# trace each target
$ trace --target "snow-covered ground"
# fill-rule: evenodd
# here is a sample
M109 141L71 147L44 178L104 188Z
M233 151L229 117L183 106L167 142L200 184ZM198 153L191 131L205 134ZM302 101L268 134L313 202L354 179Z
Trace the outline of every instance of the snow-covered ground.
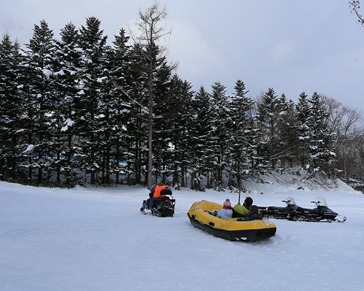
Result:
M5 291L25 290L29 291L78 290L96 291L131 290L324 290L364 290L364 196L347 188L343 185L335 190L297 190L296 186L263 185L252 188L249 194L257 205L264 206L272 205L284 206L281 200L292 195L301 207L314 207L310 202L317 196L324 196L330 208L348 218L345 223L321 223L272 220L277 226L276 236L259 243L233 242L214 237L192 226L186 214L193 202L204 199L220 203L229 197L235 205L238 199L238 194L211 191L199 192L187 190L173 191L177 210L173 218L158 218L151 215L141 215L139 211L142 200L147 198L148 191L141 187L86 188L62 189L38 188L0 182L0 290Z

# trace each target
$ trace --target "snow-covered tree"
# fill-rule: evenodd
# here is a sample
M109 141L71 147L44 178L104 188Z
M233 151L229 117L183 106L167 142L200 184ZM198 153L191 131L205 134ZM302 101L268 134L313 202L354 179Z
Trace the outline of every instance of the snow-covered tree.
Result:
M212 187L210 174L212 170L213 155L212 140L212 113L211 115L212 105L211 96L202 85L195 95L192 104L191 116L193 117L189 131L190 137L190 146L189 144L191 159L191 163L188 168L188 170L191 176L191 188L200 190L206 187L210 188ZM204 180L206 181L204 186Z
M279 130L278 123L280 111L279 110L279 102L278 97L275 92L273 88L269 88L267 92L263 95L257 104L257 109L258 113L257 118L257 123L260 133L260 141L257 147L257 153L262 159L260 164L260 168L264 171L264 168L269 167L274 167L276 160L271 158L277 153L277 146L279 143Z
M0 173L2 177L8 177L14 179L16 176L19 152L18 146L20 141L21 131L22 101L21 101L18 87L21 86L18 82L19 67L22 57L20 54L19 44L10 40L10 36L6 33L0 42L0 141Z
M53 166L56 173L56 179L57 183L61 183L62 177L66 177L64 183L67 185L73 185L77 183L78 177L77 170L81 168L80 160L75 157L82 155L76 145L75 140L77 140L76 131L74 124L77 117L75 114L74 105L78 96L81 91L80 73L81 67L81 51L79 47L79 35L78 31L73 23L68 23L60 31L61 40L56 42L56 47L53 78L55 85L54 98L55 96L55 106L53 123L54 141L53 151L54 153Z
M192 85L188 82L181 79L175 74L172 78L170 86L171 87L170 94L164 107L162 104L163 112L163 118L159 122L163 124L168 124L168 128L165 128L165 134L168 136L165 145L165 154L164 165L172 177L172 184L184 187L187 185L186 180L186 170L191 164L191 128L194 117L192 114L192 100L194 92L192 90ZM171 120L168 122L164 122L167 120Z
M29 70L30 75L27 76L30 85L29 88L29 117L33 124L31 130L28 132L29 136L29 146L33 146L33 151L28 153L34 155L35 161L29 166L30 172L33 167L38 168L38 181L40 184L43 180L43 174L46 174L46 180L49 180L51 172L49 168L50 162L53 157L52 146L53 141L51 124L53 123L53 114L56 103L54 96L53 68L55 53L55 44L53 31L49 27L47 22L42 20L39 25L34 25L33 35L27 47L27 51Z
M115 181L118 185L121 181L120 176L127 174L122 163L126 160L128 161L127 165L131 165L134 163L128 158L132 156L128 147L128 141L130 138L128 135L128 125L132 119L131 109L135 106L130 99L130 85L131 75L130 71L131 59L131 47L128 43L130 37L126 35L125 29L120 29L113 42L113 49L109 52L107 60L108 64L106 68L109 74L107 81L114 83L114 85L110 89L110 98L108 101L110 114L108 118L112 125L110 127L111 132L110 141L112 159L110 161L110 167L109 171L115 174ZM130 183L130 175L128 175L128 183Z
M310 130L309 153L310 165L314 168L310 170L315 170L319 168L326 170L329 168L330 160L335 157L335 153L331 149L332 143L332 135L329 130L327 122L328 113L327 113L325 105L320 96L320 95L315 92L309 101L310 107L310 113L307 124Z
M231 134L228 141L228 158L230 166L230 185L234 185L241 191L243 187L242 180L250 176L253 166L252 162L254 158L256 138L254 128L254 122L253 109L254 101L245 95L250 91L246 90L244 82L238 80L235 84L235 91L231 98L229 105L230 124L229 125Z
M297 106L282 93L280 99L271 87L255 104L247 95L245 85L240 79L236 82L233 95L228 97L225 86L219 82L213 83L211 95L202 86L198 92L192 92L192 84L172 74L175 66L169 63L163 47L159 46L158 41L168 34L161 25L167 14L155 4L139 14L140 35L129 45L129 38L121 28L111 45L107 45L100 21L95 17L86 18L86 25L78 29L70 22L61 31L59 41L54 40L53 32L44 20L34 27L34 33L25 52L5 34L0 45L0 176L39 182L49 181L69 185L84 181L103 184L124 183L150 184L159 180L170 181L176 185L190 185L195 189L214 188L219 189L228 186L224 183L229 179L228 185L243 189L242 180L275 169L284 169L298 164L310 170L319 169L329 170L336 150L339 154L339 136L360 143L362 135L356 126L348 135L348 128L358 120L358 115L349 113L338 123L339 112L330 112L327 103L323 104L321 96L315 93L310 100L305 93L300 94ZM344 159L338 159L346 170L348 162L361 161L361 152L347 142ZM333 131L336 135L335 145L332 138Z
M217 189L223 186L223 174L227 164L227 151L228 141L230 134L230 129L228 125L230 124L229 115L228 97L226 93L226 87L219 82L215 82L212 86L211 100L212 108L211 106L212 122L212 137L214 157L213 162L214 162L213 175L215 184L213 188Z
M81 75L81 82L83 90L78 95L75 104L75 114L78 118L75 125L77 129L81 148L84 159L84 166L83 170L90 174L91 184L96 184L96 176L100 168L100 163L103 149L100 137L104 134L100 130L100 120L101 116L100 110L102 89L102 85L104 77L104 63L105 49L107 37L103 35L103 30L100 29L101 21L95 17L90 17L86 19L86 26L81 26L80 33L79 43L82 50Z
M298 103L296 108L297 114L297 124L298 142L297 140L298 146L297 145L298 152L297 157L300 162L302 167L305 168L308 166L309 156L309 150L310 130L308 121L310 113L310 108L307 94L303 91L299 96Z
M177 112L181 109L181 103L176 103L174 98L178 96L173 94L171 78L172 76L172 67L168 64L165 56L162 56L157 53L157 57L155 61L155 66L153 92L154 96L153 101L154 105L153 108L153 135L153 166L154 176L156 181L162 180L163 181L167 181L167 176L171 175L172 169L167 165L171 164L171 151L169 146L174 129L173 116L173 112Z
M276 153L272 158L278 160L283 167L290 167L294 166L297 153L298 153L297 148L298 135L297 122L297 115L296 106L292 100L287 100L285 94L282 94L278 101L279 114L278 117L278 126L279 136Z

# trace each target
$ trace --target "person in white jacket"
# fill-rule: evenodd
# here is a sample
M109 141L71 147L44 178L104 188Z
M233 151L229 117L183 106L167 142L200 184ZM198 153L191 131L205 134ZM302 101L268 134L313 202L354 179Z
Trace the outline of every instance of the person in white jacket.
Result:
M223 208L217 212L217 217L221 218L222 219L227 219L232 218L233 212L231 205L231 203L229 199L225 199L227 200L223 203Z

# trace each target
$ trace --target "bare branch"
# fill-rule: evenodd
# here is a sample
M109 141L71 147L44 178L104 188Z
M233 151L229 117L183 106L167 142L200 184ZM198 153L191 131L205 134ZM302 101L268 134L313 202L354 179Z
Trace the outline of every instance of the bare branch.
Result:
M160 26L161 21L165 19L167 15L165 6L160 11L158 3L154 3L151 7L146 10L145 12L139 11L139 17L140 21L136 24L141 33L139 37L139 41L149 46L164 37L171 34L171 30L166 30L166 27Z
M357 15L358 19L358 22L363 25L364 25L364 20L363 16L359 13L360 7L360 1L356 0L354 0L349 2L349 6L352 8L351 12L353 12Z

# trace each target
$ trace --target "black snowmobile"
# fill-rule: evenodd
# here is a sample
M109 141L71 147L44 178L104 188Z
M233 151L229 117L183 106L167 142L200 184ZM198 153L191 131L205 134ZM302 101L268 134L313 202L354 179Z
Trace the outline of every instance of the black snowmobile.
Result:
M139 211L143 214L147 214L145 210L150 210L152 214L153 215L159 217L173 217L174 213L175 205L175 200L172 195L172 191L169 189L163 189L160 194L165 196L157 199L154 203L153 208L151 209L149 208L150 202L150 200L153 195L152 193L149 194L149 198L147 200L143 200L142 206Z
M274 206L264 207L259 207L260 210L264 217L280 219L286 219L295 221L326 222L334 222L332 221L341 222L346 222L346 216L341 220L337 219L338 214L329 208L324 197L318 197L310 203L315 203L316 207L312 209L299 207L294 201L293 197L287 197L286 199L281 201L286 203L286 207L278 207Z

